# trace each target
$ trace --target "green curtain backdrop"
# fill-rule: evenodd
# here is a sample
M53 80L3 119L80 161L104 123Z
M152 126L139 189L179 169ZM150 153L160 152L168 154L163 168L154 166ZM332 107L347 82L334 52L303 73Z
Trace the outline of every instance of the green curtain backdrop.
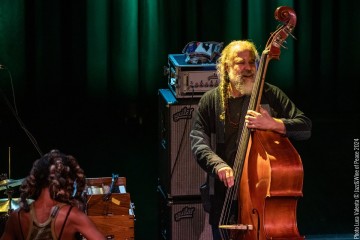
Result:
M134 102L140 96L152 96L157 89L164 86L166 82L161 70L166 63L168 53L179 53L188 41L197 40L201 41L212 40L226 43L236 39L250 39L254 41L261 52L264 48L269 35L278 25L273 16L277 6L286 5L295 8L298 18L295 34L298 40L288 39L287 50L282 50L281 59L270 69L269 80L292 93L295 86L304 86L314 78L334 79L341 76L342 60L334 54L347 52L351 55L355 53L348 41L355 41L357 33L352 31L352 26L358 22L352 10L359 4L355 1L318 1L314 3L307 1L261 1L229 0L221 2L216 0L202 1L162 1L158 0L110 1L85 0L75 1L12 1L4 0L1 4L1 58L19 78L39 81L35 90L40 91L49 80L57 82L61 79L77 79L81 84L71 81L92 97L110 97L116 100L130 99ZM332 90L333 84L323 84L318 80L319 86L313 90L318 92L323 88L329 88L323 94ZM302 74L317 73L310 77ZM301 71L297 72L300 68L297 64L301 64ZM338 68L334 65L339 60Z
M158 172L157 140L158 89L167 87L167 79L164 75L168 54L180 52L189 41L217 41L227 43L238 39L252 39L261 53L269 37L279 24L274 18L275 8L284 5L293 7L297 15L297 23L294 33L296 40L289 37L286 44L287 48L281 50L280 60L271 60L266 77L267 81L280 87L314 121L313 137L307 142L294 143L302 157L304 166L304 197L299 201L298 222L300 231L304 234L339 233L353 233L353 139L359 137L360 112L359 108L358 57L360 53L359 20L357 11L360 7L360 0L325 0L311 1L301 0L145 0L0 0L0 64L7 68L0 71L0 89L14 107L15 102L27 131L21 128L5 101L0 100L0 172L7 172L7 149L12 148L13 166L23 166L12 169L14 178L23 178L38 155L26 132L33 134L42 151L46 152L54 147L78 157L89 177L110 176L113 171L128 178L128 189L136 206L137 221L135 230L137 239L158 239L158 195L156 191Z

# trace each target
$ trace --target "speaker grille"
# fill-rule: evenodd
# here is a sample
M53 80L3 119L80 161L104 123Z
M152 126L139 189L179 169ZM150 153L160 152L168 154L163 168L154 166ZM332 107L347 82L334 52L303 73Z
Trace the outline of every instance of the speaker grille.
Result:
M172 196L177 196L200 195L199 187L206 181L206 173L200 167L192 155L189 136L195 112L198 106L198 99L180 99L174 103L169 104L163 96L160 96L160 139L161 145L160 164L162 185L165 187L165 191Z
M160 216L163 220L160 224L161 228L161 239L170 240L212 240L212 234L211 225L209 224L208 215L203 209L202 204L198 201L194 200L194 201L183 202L179 202L175 201L170 204L162 205Z
M172 240L192 240L190 239L199 240L207 240L212 239L211 227L208 223L208 214L204 211L201 203L190 203L186 204L172 204Z

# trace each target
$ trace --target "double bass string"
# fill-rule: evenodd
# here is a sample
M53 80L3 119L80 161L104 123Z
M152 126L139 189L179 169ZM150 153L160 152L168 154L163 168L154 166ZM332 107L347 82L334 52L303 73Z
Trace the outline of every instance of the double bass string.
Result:
M233 201L237 199L238 192L240 185L240 179L246 152L248 144L249 136L249 129L244 125L243 125L240 143L239 147L236 154L236 159L239 159L239 161L235 161L233 166L234 172L234 186L227 189L224 204L221 215L219 225L224 225L235 224L234 222L230 222L231 218L231 210L233 206ZM227 230L219 228L223 239L229 239L229 233Z
M219 225L225 225L229 224L229 221L231 217L231 211L233 200L236 200L238 192L240 185L240 181L241 177L247 149L250 136L250 130L246 127L245 122L245 117L246 113L244 113L242 117L243 118L240 122L240 127L242 124L242 129L238 148L237 150L233 167L234 175L235 179L234 180L234 186L227 189L223 207L220 219ZM259 92L261 81L261 75L257 74L255 80L253 90L251 95L249 104L247 110L255 110ZM263 69L264 65L264 54L263 54L260 61L259 66L257 73L261 73ZM221 234L225 234L228 235L227 231L220 229ZM224 239L228 239L226 236Z

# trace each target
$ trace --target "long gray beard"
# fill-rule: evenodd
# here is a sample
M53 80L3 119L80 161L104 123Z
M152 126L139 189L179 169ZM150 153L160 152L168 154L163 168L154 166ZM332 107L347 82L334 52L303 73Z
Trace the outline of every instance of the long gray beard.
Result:
M240 76L236 77L238 78L235 84L235 88L243 95L251 95L254 83L252 82L245 82Z

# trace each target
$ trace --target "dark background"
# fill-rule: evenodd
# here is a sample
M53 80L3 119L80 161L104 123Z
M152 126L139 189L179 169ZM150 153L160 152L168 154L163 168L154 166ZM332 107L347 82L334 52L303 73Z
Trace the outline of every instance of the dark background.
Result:
M101 1L39 0L1 0L0 5L0 62L5 68L0 71L0 87L3 93L0 103L0 173L7 173L9 158L11 159L11 179L20 179L27 175L33 161L39 157L38 151L26 133L32 134L43 154L54 148L76 156L89 177L111 176L113 172L127 178L127 189L135 206L136 222L135 233L136 239L158 239L158 194L156 190L158 174L158 89L167 87L167 78L163 74L163 66L167 66L167 54L180 53L188 41L218 41L226 44L235 39L252 39L262 52L270 33L278 24L273 16L276 7L285 5L293 7L298 17L294 34L298 40L287 39L288 50L283 49L279 61L271 61L266 80L281 87L289 96L313 121L313 132L311 140L293 143L303 159L304 171L304 197L298 201L298 224L301 234L327 234L352 233L354 222L354 139L359 137L359 79L358 75L360 47L358 10L360 2L356 0L326 1L194 0L118 0ZM17 112L24 126L12 114L11 107ZM10 109L5 98L12 104Z

